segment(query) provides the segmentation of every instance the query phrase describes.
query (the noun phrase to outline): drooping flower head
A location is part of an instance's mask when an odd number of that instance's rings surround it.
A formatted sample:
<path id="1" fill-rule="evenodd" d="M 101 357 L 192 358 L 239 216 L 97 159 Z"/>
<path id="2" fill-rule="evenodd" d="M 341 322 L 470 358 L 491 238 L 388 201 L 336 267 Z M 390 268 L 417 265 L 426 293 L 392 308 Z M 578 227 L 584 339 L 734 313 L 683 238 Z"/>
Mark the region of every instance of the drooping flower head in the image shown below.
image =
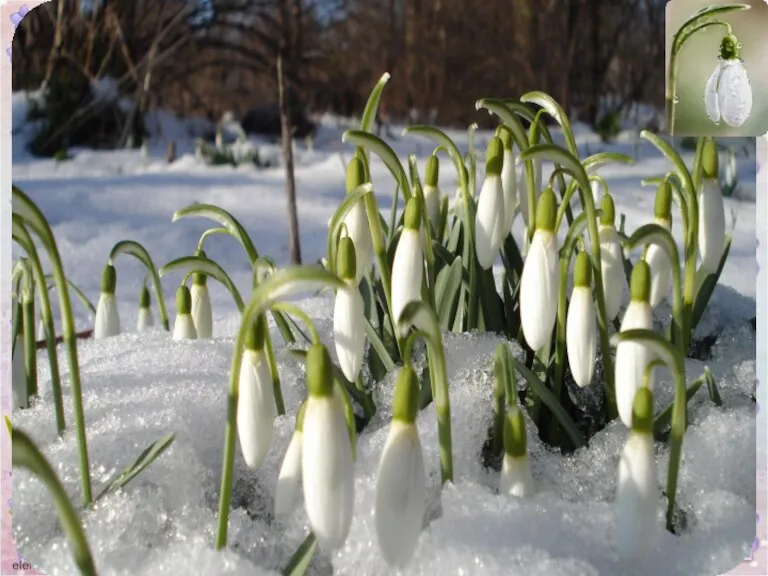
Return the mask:
<path id="1" fill-rule="evenodd" d="M 356 271 L 355 280 L 358 284 L 362 278 L 370 269 L 374 258 L 372 239 L 364 201 L 360 199 L 350 210 L 344 220 L 347 235 L 352 239 L 356 250 Z M 354 192 L 356 188 L 368 181 L 363 162 L 359 157 L 353 156 L 347 167 L 346 190 L 348 194 Z"/>
<path id="2" fill-rule="evenodd" d="M 207 285 L 207 275 L 200 273 L 193 273 L 192 278 L 191 299 L 191 308 L 193 321 L 198 338 L 212 338 L 212 311 L 209 292 Z M 197 250 L 195 255 L 202 258 L 206 258 L 206 253 L 202 250 Z"/>
<path id="3" fill-rule="evenodd" d="M 709 273 L 716 272 L 723 252 L 725 240 L 725 213 L 721 187 L 719 181 L 719 170 L 717 148 L 713 139 L 709 139 L 705 142 L 702 158 L 703 173 L 698 201 L 698 243 L 703 269 Z"/>
<path id="4" fill-rule="evenodd" d="M 116 285 L 116 271 L 113 265 L 107 264 L 102 271 L 100 296 L 97 307 L 95 320 L 93 338 L 98 339 L 119 335 L 120 331 L 120 323 L 115 295 Z"/>
<path id="5" fill-rule="evenodd" d="M 601 199 L 601 214 L 598 227 L 601 252 L 601 271 L 607 320 L 612 321 L 617 315 L 623 300 L 627 283 L 624 269 L 622 249 L 619 236 L 615 226 L 615 209 L 612 197 L 607 191 Z"/>
<path id="6" fill-rule="evenodd" d="M 592 267 L 589 255 L 583 251 L 577 255 L 574 267 L 574 286 L 568 308 L 566 324 L 566 347 L 569 365 L 575 381 L 579 387 L 585 387 L 589 385 L 593 375 L 597 351 L 597 330 L 595 306 L 592 297 L 591 283 L 592 279 Z"/>
<path id="7" fill-rule="evenodd" d="M 439 235 L 442 231 L 438 229 L 440 225 L 440 210 L 441 194 L 438 186 L 439 166 L 439 160 L 436 155 L 432 155 L 427 159 L 425 178 L 425 184 L 423 190 L 426 211 L 429 220 L 435 232 Z"/>
<path id="8" fill-rule="evenodd" d="M 535 484 L 532 476 L 528 459 L 527 444 L 527 434 L 523 412 L 518 406 L 512 406 L 505 417 L 503 431 L 504 452 L 499 488 L 500 493 L 524 498 L 532 496 L 535 491 Z"/>
<path id="9" fill-rule="evenodd" d="M 656 307 L 668 293 L 671 287 L 672 275 L 672 266 L 680 264 L 670 262 L 668 255 L 662 247 L 654 243 L 648 246 L 643 259 L 648 263 L 651 274 L 651 282 L 649 302 L 652 308 Z M 659 186 L 656 193 L 654 210 L 655 222 L 667 230 L 671 230 L 671 216 L 672 196 L 671 185 L 665 180 Z"/>
<path id="10" fill-rule="evenodd" d="M 346 282 L 347 286 L 337 290 L 334 307 L 334 342 L 339 364 L 345 376 L 350 382 L 354 382 L 360 373 L 363 362 L 365 347 L 365 325 L 364 304 L 361 293 L 355 280 L 356 274 L 356 252 L 354 244 L 351 238 L 345 237 L 340 239 L 336 263 L 339 277 Z"/>
<path id="11" fill-rule="evenodd" d="M 189 289 L 185 284 L 181 284 L 177 290 L 176 297 L 176 306 L 177 314 L 174 327 L 173 336 L 173 340 L 197 339 L 197 334 L 191 314 L 191 294 Z"/>
<path id="12" fill-rule="evenodd" d="M 486 158 L 486 173 L 478 201 L 475 228 L 475 246 L 478 261 L 483 270 L 487 270 L 492 266 L 504 238 L 503 234 L 505 222 L 505 202 L 501 176 L 503 163 L 503 145 L 501 139 L 494 137 L 490 141 L 487 147 Z"/>
<path id="13" fill-rule="evenodd" d="M 752 107 L 752 91 L 748 76 L 740 56 L 741 46 L 734 34 L 727 34 L 721 41 L 719 61 L 717 66 L 707 81 L 704 96 L 706 113 L 715 124 L 719 124 L 721 119 L 730 126 L 736 128 L 741 127 L 749 117 Z"/>
<path id="14" fill-rule="evenodd" d="M 542 194 L 537 204 L 536 217 L 536 228 L 524 263 L 520 287 L 520 305 L 522 329 L 526 341 L 532 350 L 539 351 L 551 338 L 556 318 L 559 275 L 558 246 L 554 228 L 556 216 L 557 204 L 554 192 L 549 186 Z"/>

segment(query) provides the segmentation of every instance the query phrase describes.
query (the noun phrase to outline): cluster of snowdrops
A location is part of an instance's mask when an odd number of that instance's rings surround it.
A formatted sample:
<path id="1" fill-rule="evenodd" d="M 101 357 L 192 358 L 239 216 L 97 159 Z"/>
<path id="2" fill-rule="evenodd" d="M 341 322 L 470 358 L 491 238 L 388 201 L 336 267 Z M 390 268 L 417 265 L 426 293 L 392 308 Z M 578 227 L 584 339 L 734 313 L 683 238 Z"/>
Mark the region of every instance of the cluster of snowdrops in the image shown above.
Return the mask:
<path id="1" fill-rule="evenodd" d="M 373 119 L 387 78 L 386 74 L 371 93 L 359 130 L 346 131 L 343 140 L 356 146 L 347 166 L 347 197 L 331 218 L 323 266 L 295 266 L 279 269 L 259 252 L 234 216 L 216 206 L 195 204 L 174 213 L 174 220 L 201 216 L 219 223 L 204 233 L 193 256 L 182 257 L 156 269 L 143 246 L 129 239 L 114 246 L 103 272 L 93 336 L 101 339 L 119 334 L 114 258 L 128 252 L 148 266 L 165 330 L 170 330 L 159 278 L 172 271 L 187 271 L 177 293 L 173 339 L 211 338 L 213 321 L 207 283 L 212 277 L 227 287 L 242 315 L 231 368 L 216 547 L 226 546 L 237 437 L 246 466 L 258 470 L 271 448 L 275 416 L 285 413 L 274 347 L 266 318 L 271 315 L 287 344 L 307 342 L 289 351 L 306 364 L 307 397 L 297 412 L 295 430 L 282 463 L 275 494 L 275 514 L 283 518 L 293 511 L 302 494 L 311 532 L 289 564 L 305 567 L 318 546 L 327 553 L 344 546 L 353 518 L 356 435 L 376 411 L 371 383 L 396 370 L 390 431 L 381 456 L 374 504 L 378 541 L 384 560 L 393 567 L 405 568 L 415 553 L 426 510 L 426 477 L 416 416 L 435 401 L 442 482 L 453 480 L 450 399 L 442 340 L 443 331 L 491 330 L 519 343 L 526 355 L 518 359 L 508 344 L 499 345 L 494 368 L 492 451 L 501 458 L 500 493 L 523 498 L 532 496 L 536 486 L 528 463 L 525 411 L 550 443 L 580 449 L 588 440 L 573 420 L 564 379 L 568 371 L 577 387 L 603 387 L 607 421 L 618 417 L 630 431 L 619 466 L 616 500 L 619 551 L 626 560 L 641 558 L 653 544 L 658 502 L 653 436 L 656 426 L 670 424 L 666 528 L 674 532 L 675 499 L 688 397 L 684 362 L 693 330 L 708 301 L 729 250 L 714 141 L 701 138 L 691 171 L 670 144 L 650 133 L 641 134 L 670 160 L 672 171 L 647 183 L 657 187 L 653 220 L 627 237 L 617 226 L 613 200 L 598 169 L 612 163 L 632 163 L 628 156 L 602 152 L 581 160 L 566 114 L 550 96 L 531 92 L 519 100 L 483 99 L 476 104 L 501 120 L 485 151 L 485 168 L 478 194 L 474 128 L 470 128 L 466 154 L 439 128 L 412 125 L 406 132 L 434 140 L 437 148 L 427 161 L 422 184 L 415 156 L 409 157 L 407 170 L 390 147 L 372 133 Z M 13 188 L 14 236 L 34 262 L 37 258 L 28 229 L 39 236 L 52 258 L 70 364 L 77 362 L 68 290 L 50 229 L 38 209 L 21 190 Z M 204 240 L 212 234 L 229 234 L 239 241 L 253 266 L 253 293 L 245 301 L 225 271 L 204 253 Z M 335 292 L 332 352 L 320 339 L 311 319 L 289 297 L 316 289 Z M 390 223 L 381 216 L 368 169 L 372 153 L 389 168 L 396 185 Z M 22 262 L 22 317 L 36 278 L 42 302 L 42 330 L 52 342 L 53 330 L 45 280 L 41 267 Z M 92 502 L 79 374 L 71 372 L 85 506 Z M 664 414 L 653 414 L 654 368 L 664 364 L 674 377 L 675 401 Z M 24 408 L 30 395 L 29 360 L 24 352 L 14 354 L 14 404 Z M 454 199 L 441 192 L 439 155 L 446 155 L 456 170 L 458 186 Z M 149 288 L 143 286 L 136 329 L 143 332 L 153 326 Z M 654 331 L 653 310 L 666 298 L 673 309 L 664 332 Z M 168 445 L 146 451 L 127 475 L 134 477 Z M 60 432 L 64 427 L 60 387 L 52 369 L 52 389 Z M 671 233 L 673 205 L 678 207 L 683 240 L 681 253 Z M 567 146 L 555 145 L 543 117 L 556 119 Z M 524 222 L 523 250 L 519 250 L 512 229 L 518 214 Z M 503 265 L 502 294 L 497 291 L 492 268 L 500 254 Z M 426 367 L 419 369 L 418 340 L 425 341 Z M 555 166 L 548 183 L 541 178 L 545 160 Z M 602 364 L 602 382 L 594 376 L 598 358 Z M 26 338 L 29 321 L 14 333 Z M 628 258 L 634 250 L 640 254 L 633 266 Z M 398 210 L 400 192 L 404 197 L 404 210 Z"/>

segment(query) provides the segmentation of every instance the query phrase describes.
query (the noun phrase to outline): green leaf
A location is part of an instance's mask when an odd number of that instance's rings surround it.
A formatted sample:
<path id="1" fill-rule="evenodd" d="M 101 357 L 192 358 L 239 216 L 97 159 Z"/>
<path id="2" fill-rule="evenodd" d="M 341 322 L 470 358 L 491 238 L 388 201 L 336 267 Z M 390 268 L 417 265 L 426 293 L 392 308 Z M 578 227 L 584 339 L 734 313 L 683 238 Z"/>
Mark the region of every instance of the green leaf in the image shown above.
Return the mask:
<path id="1" fill-rule="evenodd" d="M 524 94 L 520 99 L 521 102 L 534 104 L 541 107 L 562 127 L 568 149 L 574 157 L 578 157 L 578 150 L 569 119 L 560 105 L 549 95 L 540 91 L 534 91 Z"/>
<path id="2" fill-rule="evenodd" d="M 111 479 L 99 495 L 93 501 L 97 501 L 104 496 L 110 493 L 123 488 L 129 482 L 154 462 L 173 442 L 175 438 L 175 434 L 171 433 L 161 438 L 146 448 L 132 463 L 127 466 L 119 473 Z"/>
<path id="3" fill-rule="evenodd" d="M 660 440 L 664 437 L 664 433 L 670 425 L 672 418 L 674 403 L 672 403 L 654 417 L 653 431 L 654 437 L 655 439 Z M 688 403 L 703 385 L 706 379 L 705 376 L 701 376 L 692 383 L 686 390 L 686 403 Z"/>
<path id="4" fill-rule="evenodd" d="M 310 532 L 296 551 L 291 558 L 288 563 L 282 571 L 282 576 L 303 576 L 306 572 L 318 548 L 318 544 L 313 532 Z"/>
<path id="5" fill-rule="evenodd" d="M 376 117 L 383 89 L 390 78 L 390 74 L 388 72 L 383 74 L 369 96 L 362 116 L 360 130 L 367 132 L 371 132 L 375 124 Z"/>
<path id="6" fill-rule="evenodd" d="M 592 175 L 605 166 L 615 163 L 618 163 L 628 165 L 633 165 L 635 162 L 633 158 L 624 154 L 609 152 L 600 152 L 588 157 L 583 161 L 583 165 L 588 175 Z"/>
<path id="7" fill-rule="evenodd" d="M 97 572 L 85 534 L 76 511 L 69 499 L 65 490 L 55 472 L 33 441 L 26 433 L 18 429 L 11 430 L 10 421 L 6 419 L 11 437 L 12 467 L 23 468 L 29 471 L 45 485 L 53 500 L 61 527 L 66 538 L 68 546 L 72 552 L 74 560 L 83 576 L 96 576 Z"/>
<path id="8" fill-rule="evenodd" d="M 420 125 L 408 126 L 403 132 L 403 135 L 410 134 L 421 136 L 430 139 L 447 150 L 457 172 L 459 187 L 467 185 L 467 172 L 464 164 L 462 155 L 455 143 L 447 134 L 438 128 L 432 126 Z"/>
<path id="9" fill-rule="evenodd" d="M 445 330 L 449 330 L 452 323 L 452 313 L 455 309 L 461 286 L 463 268 L 461 259 L 458 255 L 448 269 L 444 268 L 438 276 L 436 281 L 435 292 L 435 296 L 437 308 L 437 313 L 441 327 Z"/>
<path id="10" fill-rule="evenodd" d="M 68 278 L 65 278 L 66 282 L 84 306 L 89 309 L 92 314 L 96 315 L 96 309 L 94 305 L 77 285 Z M 48 290 L 50 291 L 56 287 L 56 286 L 53 274 L 46 274 L 45 278 L 48 285 Z"/>
<path id="11" fill-rule="evenodd" d="M 517 115 L 509 103 L 498 99 L 486 98 L 477 101 L 475 106 L 478 110 L 483 108 L 496 115 L 500 118 L 505 126 L 510 129 L 511 134 L 519 150 L 526 150 L 529 146 L 528 139 L 524 128 Z M 527 111 L 529 109 L 523 105 Z"/>
<path id="12" fill-rule="evenodd" d="M 704 374 L 707 385 L 710 398 L 713 403 L 717 406 L 722 406 L 722 400 L 718 390 L 716 382 L 710 368 L 705 366 L 704 370 Z"/>
<path id="13" fill-rule="evenodd" d="M 547 386 L 539 380 L 535 373 L 513 357 L 512 360 L 517 371 L 526 381 L 536 397 L 540 399 L 549 409 L 568 436 L 576 449 L 586 446 L 586 442 L 578 428 L 570 416 Z"/>
<path id="14" fill-rule="evenodd" d="M 407 200 L 411 197 L 408 179 L 402 164 L 393 150 L 384 140 L 374 135 L 364 131 L 354 130 L 348 130 L 342 136 L 342 142 L 346 143 L 350 143 L 375 153 L 386 165 Z"/>
<path id="15" fill-rule="evenodd" d="M 257 259 L 259 255 L 251 239 L 235 217 L 225 210 L 214 205 L 196 203 L 181 209 L 174 213 L 172 221 L 175 222 L 181 219 L 193 217 L 200 217 L 209 219 L 215 221 L 228 230 L 229 234 L 239 241 L 245 250 L 251 263 Z"/>
<path id="16" fill-rule="evenodd" d="M 170 272 L 186 269 L 194 273 L 200 273 L 214 278 L 226 287 L 232 295 L 239 312 L 242 313 L 245 305 L 237 288 L 227 273 L 214 261 L 210 259 L 198 256 L 185 256 L 174 260 L 166 264 L 159 269 L 159 274 L 161 278 Z"/>
<path id="17" fill-rule="evenodd" d="M 162 322 L 165 329 L 169 330 L 169 323 L 161 282 L 156 268 L 149 254 L 145 248 L 137 242 L 130 240 L 123 240 L 115 244 L 109 254 L 109 262 L 113 263 L 117 256 L 123 253 L 131 255 L 138 259 L 145 267 L 153 279 L 157 302 Z"/>
<path id="18" fill-rule="evenodd" d="M 701 268 L 697 271 L 696 278 L 696 291 L 694 299 L 694 303 L 691 315 L 691 321 L 690 330 L 694 331 L 704 313 L 721 274 L 729 253 L 732 239 L 731 235 L 726 235 L 723 253 L 719 262 L 718 268 L 714 273 L 708 274 Z"/>

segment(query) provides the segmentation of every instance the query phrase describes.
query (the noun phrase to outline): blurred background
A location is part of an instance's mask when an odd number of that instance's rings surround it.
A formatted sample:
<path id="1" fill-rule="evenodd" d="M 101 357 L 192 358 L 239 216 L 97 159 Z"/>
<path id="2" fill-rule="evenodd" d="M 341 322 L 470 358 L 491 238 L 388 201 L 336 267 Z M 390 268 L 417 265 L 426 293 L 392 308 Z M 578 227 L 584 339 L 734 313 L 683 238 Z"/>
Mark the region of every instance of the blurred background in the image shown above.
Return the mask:
<path id="1" fill-rule="evenodd" d="M 13 91 L 31 91 L 46 86 L 46 108 L 30 106 L 30 118 L 45 118 L 47 128 L 30 145 L 34 154 L 51 156 L 69 146 L 108 148 L 139 144 L 147 132 L 147 111 L 162 109 L 183 118 L 197 117 L 217 122 L 223 118 L 238 121 L 246 133 L 280 134 L 277 61 L 281 61 L 294 136 L 312 135 L 318 115 L 329 114 L 350 118 L 360 115 L 369 92 L 385 70 L 393 75 L 380 111 L 380 125 L 423 122 L 464 127 L 471 122 L 490 126 L 491 116 L 475 111 L 474 102 L 481 97 L 516 98 L 528 90 L 543 90 L 554 96 L 576 120 L 586 123 L 608 139 L 628 124 L 658 130 L 664 110 L 664 0 L 313 0 L 52 0 L 32 10 L 19 24 L 12 46 Z M 133 104 L 118 105 L 122 97 Z"/>
<path id="2" fill-rule="evenodd" d="M 733 32 L 742 45 L 741 56 L 752 87 L 753 103 L 751 115 L 740 128 L 732 128 L 722 121 L 719 126 L 714 124 L 705 113 L 704 94 L 707 80 L 717 66 L 721 41 L 727 30 L 721 26 L 713 26 L 696 33 L 685 45 L 678 55 L 677 89 L 679 102 L 676 108 L 675 134 L 693 136 L 711 135 L 724 137 L 733 136 L 758 136 L 768 133 L 768 3 L 764 0 L 738 0 L 738 3 L 749 4 L 751 9 L 731 12 L 717 18 L 731 24 Z M 713 0 L 672 0 L 666 6 L 666 32 L 668 44 L 680 26 L 697 11 L 707 6 L 721 3 Z M 665 64 L 669 58 L 669 48 L 665 48 Z"/>

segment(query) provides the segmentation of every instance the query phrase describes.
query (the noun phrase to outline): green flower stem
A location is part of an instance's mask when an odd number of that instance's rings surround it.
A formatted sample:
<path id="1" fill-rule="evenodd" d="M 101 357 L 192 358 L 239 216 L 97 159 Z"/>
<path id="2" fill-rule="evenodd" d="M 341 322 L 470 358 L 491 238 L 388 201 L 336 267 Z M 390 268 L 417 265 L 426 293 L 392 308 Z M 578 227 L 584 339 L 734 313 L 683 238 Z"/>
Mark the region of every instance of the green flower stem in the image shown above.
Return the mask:
<path id="1" fill-rule="evenodd" d="M 310 344 L 321 344 L 322 342 L 315 325 L 311 318 L 302 310 L 296 305 L 286 302 L 277 302 L 271 305 L 272 310 L 284 311 L 297 317 L 302 321 L 307 328 L 310 334 L 311 340 Z"/>
<path id="2" fill-rule="evenodd" d="M 243 312 L 241 325 L 235 340 L 230 378 L 221 481 L 216 542 L 216 548 L 220 549 L 226 546 L 233 477 L 237 430 L 237 406 L 239 394 L 239 375 L 247 336 L 257 318 L 269 310 L 272 304 L 292 293 L 301 292 L 317 286 L 339 289 L 344 287 L 345 283 L 336 275 L 314 266 L 293 266 L 276 272 L 255 288 L 248 303 Z"/>
<path id="3" fill-rule="evenodd" d="M 684 358 L 687 353 L 687 344 L 684 348 L 683 325 L 683 309 L 680 264 L 680 259 L 677 246 L 671 233 L 665 228 L 657 224 L 650 223 L 642 226 L 629 238 L 624 242 L 624 250 L 627 257 L 634 248 L 640 245 L 656 244 L 662 248 L 670 261 L 672 274 L 673 296 L 673 314 L 672 323 L 680 353 Z"/>
<path id="4" fill-rule="evenodd" d="M 23 219 L 17 215 L 12 215 L 13 229 L 12 234 L 13 238 L 26 252 L 33 271 L 39 293 L 40 305 L 40 310 L 45 330 L 47 352 L 50 366 L 51 388 L 53 396 L 56 422 L 58 435 L 62 436 L 66 426 L 63 406 L 63 402 L 55 339 L 55 331 L 50 299 L 42 267 L 36 247 L 24 224 Z"/>
<path id="5" fill-rule="evenodd" d="M 161 317 L 161 321 L 165 330 L 170 332 L 170 326 L 163 293 L 162 286 L 158 272 L 149 254 L 145 248 L 137 242 L 129 240 L 124 240 L 115 244 L 109 254 L 108 264 L 113 264 L 118 255 L 122 253 L 130 254 L 138 259 L 146 268 L 153 280 L 159 312 Z"/>
<path id="6" fill-rule="evenodd" d="M 243 247 L 251 264 L 259 257 L 259 254 L 250 238 L 242 226 L 230 213 L 223 209 L 213 205 L 207 204 L 193 204 L 175 212 L 172 219 L 173 222 L 185 218 L 196 217 L 208 218 L 218 223 L 223 227 L 227 229 L 227 233 L 236 239 Z"/>
<path id="7" fill-rule="evenodd" d="M 567 296 L 567 290 L 568 274 L 570 269 L 572 257 L 576 246 L 581 239 L 581 235 L 587 224 L 587 216 L 583 211 L 574 221 L 569 231 L 568 236 L 560 252 L 560 280 L 558 290 L 558 299 L 555 354 L 555 371 L 553 392 L 556 399 L 560 402 L 562 391 L 562 386 L 565 364 L 566 340 Z M 553 419 L 550 423 L 549 437 L 554 438 L 557 433 L 557 420 Z"/>
<path id="8" fill-rule="evenodd" d="M 673 518 L 680 463 L 682 454 L 682 446 L 686 423 L 687 402 L 684 357 L 664 338 L 651 330 L 633 329 L 614 334 L 611 341 L 616 345 L 621 342 L 631 341 L 646 345 L 664 362 L 673 374 L 675 390 L 670 439 L 669 465 L 666 491 L 668 502 L 666 521 L 667 530 L 673 533 Z"/>
<path id="9" fill-rule="evenodd" d="M 459 191 L 463 202 L 462 220 L 464 245 L 462 261 L 468 263 L 469 268 L 468 321 L 468 329 L 477 328 L 478 293 L 477 284 L 478 286 L 476 253 L 474 248 L 475 232 L 475 213 L 474 190 L 470 195 L 468 171 L 461 154 L 454 141 L 449 138 L 444 132 L 435 127 L 418 125 L 409 127 L 404 130 L 403 134 L 414 134 L 428 138 L 445 147 L 457 171 Z"/>
<path id="10" fill-rule="evenodd" d="M 197 247 L 197 251 L 201 251 L 204 250 L 204 245 L 205 241 L 210 235 L 219 234 L 229 234 L 229 230 L 225 227 L 214 227 L 204 231 L 201 235 L 198 241 Z"/>
<path id="11" fill-rule="evenodd" d="M 690 343 L 691 329 L 691 322 L 695 293 L 695 282 L 696 264 L 698 241 L 698 204 L 697 191 L 691 175 L 677 151 L 659 137 L 653 133 L 643 130 L 639 135 L 653 144 L 671 161 L 675 168 L 675 172 L 682 182 L 682 188 L 686 201 L 688 216 L 688 232 L 685 249 L 685 262 L 683 292 L 683 322 L 682 326 L 683 340 L 680 346 L 687 352 Z"/>
<path id="12" fill-rule="evenodd" d="M 89 462 L 82 397 L 76 337 L 71 304 L 60 256 L 54 236 L 47 221 L 38 208 L 20 188 L 12 186 L 12 204 L 13 212 L 19 214 L 41 240 L 49 257 L 58 291 L 64 343 L 67 350 L 77 439 L 78 445 L 82 495 L 84 506 L 88 507 L 92 499 Z"/>
<path id="13" fill-rule="evenodd" d="M 96 312 L 95 306 L 77 285 L 69 279 L 66 279 L 68 285 L 75 293 L 75 294 L 84 306 L 95 316 Z M 56 288 L 53 274 L 45 274 L 45 280 L 47 284 L 47 288 L 49 292 Z"/>
<path id="14" fill-rule="evenodd" d="M 59 522 L 80 573 L 84 576 L 96 576 L 97 572 L 93 560 L 86 537 L 77 514 L 65 490 L 55 472 L 33 441 L 21 430 L 11 430 L 10 421 L 6 418 L 6 422 L 11 433 L 12 447 L 12 466 L 26 469 L 39 479 L 44 484 L 51 496 L 58 515 Z"/>
<path id="15" fill-rule="evenodd" d="M 614 369 L 607 329 L 608 323 L 605 307 L 605 295 L 602 280 L 601 251 L 597 223 L 597 212 L 595 208 L 588 177 L 584 168 L 577 158 L 561 147 L 546 144 L 534 146 L 520 154 L 525 159 L 531 159 L 535 157 L 555 160 L 569 172 L 576 180 L 583 191 L 584 211 L 586 215 L 588 231 L 590 242 L 592 264 L 594 268 L 593 280 L 598 311 L 598 323 L 604 368 L 608 417 L 611 421 L 618 416 L 615 393 Z"/>
<path id="16" fill-rule="evenodd" d="M 428 304 L 422 301 L 415 301 L 409 303 L 402 312 L 400 326 L 405 327 L 413 326 L 418 330 L 427 334 L 428 359 L 437 419 L 439 450 L 439 454 L 441 466 L 441 478 L 443 483 L 453 482 L 451 415 L 445 355 L 439 323 L 434 311 Z"/>
<path id="17" fill-rule="evenodd" d="M 185 256 L 171 261 L 159 268 L 158 273 L 159 278 L 166 276 L 169 272 L 187 268 L 187 274 L 197 273 L 206 275 L 213 278 L 225 286 L 232 296 L 238 311 L 242 313 L 245 306 L 239 291 L 227 273 L 214 261 L 208 258 L 199 256 Z"/>
<path id="18" fill-rule="evenodd" d="M 24 262 L 25 271 L 22 292 L 22 309 L 23 335 L 25 356 L 25 369 L 27 377 L 27 394 L 28 398 L 38 395 L 37 375 L 37 359 L 35 325 L 35 300 L 34 295 L 35 287 L 35 283 L 32 270 L 28 260 L 26 258 Z"/>

